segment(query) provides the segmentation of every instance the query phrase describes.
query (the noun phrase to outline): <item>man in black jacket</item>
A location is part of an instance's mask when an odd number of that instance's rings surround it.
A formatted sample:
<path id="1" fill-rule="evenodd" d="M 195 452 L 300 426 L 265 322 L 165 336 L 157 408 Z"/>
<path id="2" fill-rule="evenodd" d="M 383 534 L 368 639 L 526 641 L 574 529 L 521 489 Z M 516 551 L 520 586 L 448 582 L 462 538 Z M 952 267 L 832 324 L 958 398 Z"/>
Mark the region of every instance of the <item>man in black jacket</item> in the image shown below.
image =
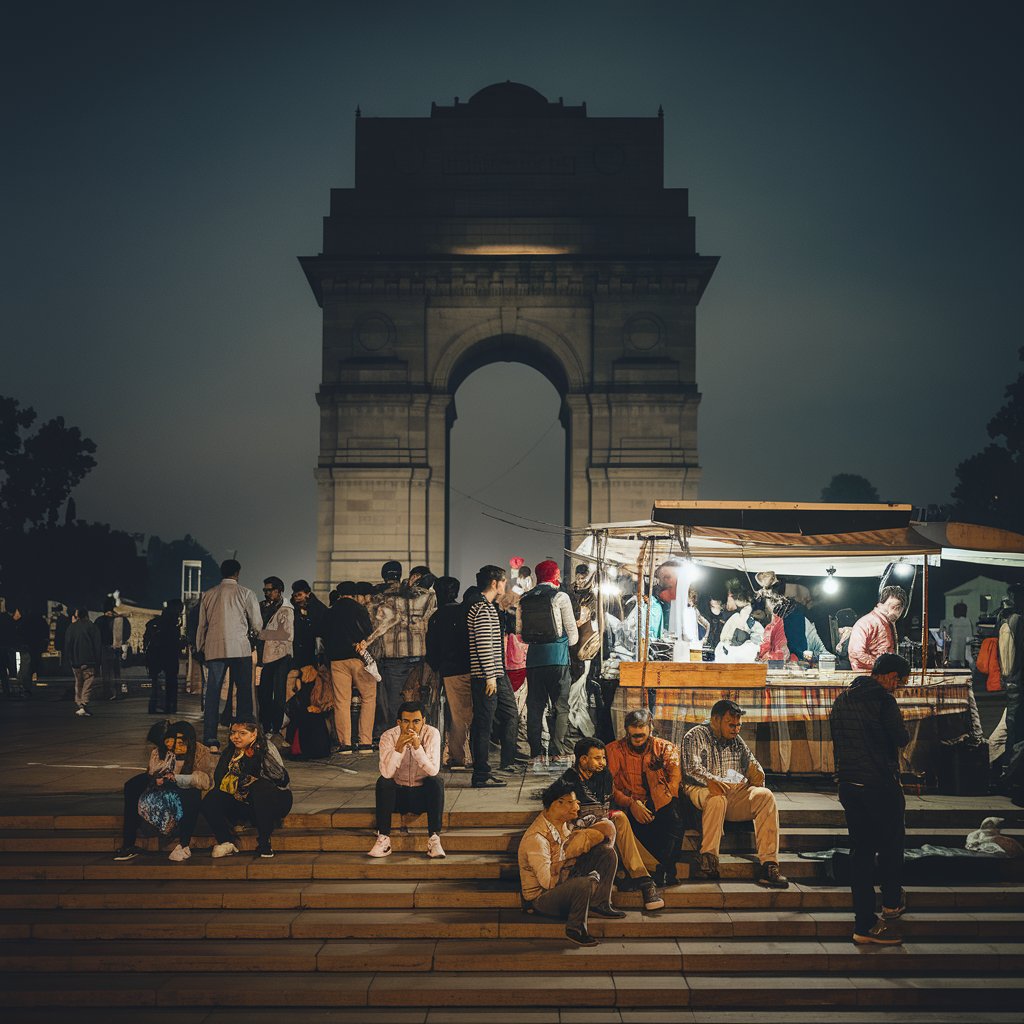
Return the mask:
<path id="1" fill-rule="evenodd" d="M 327 634 L 327 624 L 328 608 L 313 594 L 309 583 L 305 580 L 297 580 L 292 585 L 291 601 L 295 611 L 294 617 L 293 666 L 289 676 L 289 683 L 286 693 L 286 699 L 290 697 L 297 686 L 302 669 L 317 665 L 316 638 L 324 639 Z"/>
<path id="2" fill-rule="evenodd" d="M 438 597 L 439 607 L 428 622 L 426 636 L 426 662 L 443 680 L 447 710 L 446 739 L 448 750 L 447 767 L 453 771 L 467 771 L 471 769 L 468 740 L 473 713 L 470 667 L 468 630 L 466 620 L 467 606 L 457 602 L 461 585 L 458 579 L 446 576 L 438 579 L 434 589 Z"/>
<path id="3" fill-rule="evenodd" d="M 72 621 L 65 634 L 64 645 L 67 660 L 72 669 L 75 682 L 75 691 L 76 717 L 91 717 L 88 705 L 97 670 L 101 662 L 101 638 L 98 628 L 90 619 L 86 609 L 80 607 L 74 611 Z"/>
<path id="4" fill-rule="evenodd" d="M 905 801 L 900 782 L 899 752 L 910 740 L 893 691 L 905 684 L 910 672 L 909 662 L 895 654 L 883 654 L 876 659 L 870 676 L 859 676 L 836 698 L 830 716 L 840 800 L 845 811 L 852 850 L 851 881 L 855 918 L 853 941 L 859 944 L 900 945 L 902 938 L 893 923 L 906 909 L 901 882 L 905 837 Z M 876 918 L 873 881 L 876 853 L 881 881 L 882 919 Z"/>
<path id="5" fill-rule="evenodd" d="M 373 627 L 367 608 L 355 600 L 356 587 L 354 583 L 344 583 L 339 586 L 339 600 L 328 610 L 326 645 L 334 694 L 335 727 L 341 752 L 372 752 L 372 734 L 376 705 L 377 679 L 368 671 L 361 655 Z M 351 705 L 353 684 L 361 697 L 358 745 L 352 743 L 352 720 Z"/>

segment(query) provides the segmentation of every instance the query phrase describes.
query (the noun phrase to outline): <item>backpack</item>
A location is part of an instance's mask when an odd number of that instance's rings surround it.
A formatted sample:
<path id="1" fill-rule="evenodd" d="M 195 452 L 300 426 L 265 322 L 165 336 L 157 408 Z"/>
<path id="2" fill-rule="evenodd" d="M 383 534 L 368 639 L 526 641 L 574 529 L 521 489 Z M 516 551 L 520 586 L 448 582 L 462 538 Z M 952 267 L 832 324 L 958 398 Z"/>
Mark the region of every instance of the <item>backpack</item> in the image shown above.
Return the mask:
<path id="1" fill-rule="evenodd" d="M 558 641 L 562 635 L 554 607 L 554 600 L 559 592 L 550 586 L 538 586 L 520 597 L 521 629 L 521 638 L 525 644 L 546 644 Z"/>
<path id="2" fill-rule="evenodd" d="M 1012 676 L 1017 669 L 1018 655 L 1016 648 L 1016 635 L 1019 625 L 1020 613 L 1013 613 L 1005 618 L 999 627 L 998 636 L 998 660 L 1002 678 Z"/>

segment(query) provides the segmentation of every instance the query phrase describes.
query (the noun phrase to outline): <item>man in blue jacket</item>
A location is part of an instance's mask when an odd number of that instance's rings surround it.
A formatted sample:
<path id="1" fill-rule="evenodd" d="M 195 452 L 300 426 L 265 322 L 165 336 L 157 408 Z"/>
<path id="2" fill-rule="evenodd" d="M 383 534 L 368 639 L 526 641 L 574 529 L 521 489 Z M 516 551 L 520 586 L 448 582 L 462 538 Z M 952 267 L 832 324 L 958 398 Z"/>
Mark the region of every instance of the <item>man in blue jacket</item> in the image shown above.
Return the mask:
<path id="1" fill-rule="evenodd" d="M 859 676 L 836 698 L 830 716 L 840 800 L 846 815 L 852 850 L 852 889 L 855 918 L 853 941 L 858 944 L 899 945 L 903 940 L 893 922 L 905 912 L 905 896 L 901 886 L 905 837 L 905 799 L 900 782 L 899 752 L 910 739 L 893 691 L 905 684 L 911 670 L 908 662 L 896 654 L 883 654 L 876 659 L 870 676 Z M 881 878 L 882 918 L 876 918 L 873 879 L 876 854 Z"/>

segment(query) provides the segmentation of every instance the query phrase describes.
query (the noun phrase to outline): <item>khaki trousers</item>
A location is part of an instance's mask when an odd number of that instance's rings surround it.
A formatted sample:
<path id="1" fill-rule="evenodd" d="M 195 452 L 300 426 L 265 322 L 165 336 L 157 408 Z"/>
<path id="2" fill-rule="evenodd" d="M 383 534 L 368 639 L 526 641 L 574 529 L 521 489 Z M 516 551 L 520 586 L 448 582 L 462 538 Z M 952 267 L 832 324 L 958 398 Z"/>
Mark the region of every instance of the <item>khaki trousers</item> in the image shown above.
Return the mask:
<path id="1" fill-rule="evenodd" d="M 447 738 L 449 765 L 471 766 L 472 761 L 469 748 L 469 735 L 473 714 L 472 692 L 469 673 L 444 677 L 445 694 L 451 717 L 451 724 Z"/>
<path id="2" fill-rule="evenodd" d="M 343 747 L 351 746 L 352 713 L 351 704 L 353 682 L 362 700 L 360 711 L 358 729 L 358 744 L 369 747 L 372 743 L 372 733 L 376 704 L 376 692 L 377 682 L 367 670 L 361 657 L 331 661 L 331 676 L 334 693 L 334 719 L 339 744 Z"/>
<path id="3" fill-rule="evenodd" d="M 649 876 L 658 865 L 658 861 L 636 839 L 628 814 L 618 811 L 612 812 L 611 819 L 616 828 L 616 836 L 615 845 L 621 865 L 629 878 L 634 879 Z"/>
<path id="4" fill-rule="evenodd" d="M 779 820 L 777 806 L 773 793 L 766 788 L 740 784 L 726 785 L 726 795 L 712 796 L 706 787 L 686 785 L 685 792 L 690 800 L 702 813 L 702 837 L 701 852 L 718 855 L 725 821 L 753 821 L 758 857 L 761 863 L 778 862 L 779 832 Z"/>

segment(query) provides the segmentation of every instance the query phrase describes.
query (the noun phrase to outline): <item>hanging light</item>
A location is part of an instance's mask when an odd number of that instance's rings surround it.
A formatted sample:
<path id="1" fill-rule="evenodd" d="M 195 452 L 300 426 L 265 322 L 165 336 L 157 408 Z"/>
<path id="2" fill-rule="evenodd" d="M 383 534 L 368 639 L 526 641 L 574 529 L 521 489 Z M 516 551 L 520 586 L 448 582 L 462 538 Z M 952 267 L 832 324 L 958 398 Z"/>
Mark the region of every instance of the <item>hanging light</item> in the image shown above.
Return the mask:
<path id="1" fill-rule="evenodd" d="M 831 596 L 836 595 L 840 589 L 839 581 L 835 578 L 837 571 L 833 565 L 826 570 L 827 575 L 822 585 L 822 590 L 824 594 Z"/>
<path id="2" fill-rule="evenodd" d="M 900 578 L 906 579 L 915 575 L 915 566 L 900 559 L 893 568 L 894 575 Z"/>

